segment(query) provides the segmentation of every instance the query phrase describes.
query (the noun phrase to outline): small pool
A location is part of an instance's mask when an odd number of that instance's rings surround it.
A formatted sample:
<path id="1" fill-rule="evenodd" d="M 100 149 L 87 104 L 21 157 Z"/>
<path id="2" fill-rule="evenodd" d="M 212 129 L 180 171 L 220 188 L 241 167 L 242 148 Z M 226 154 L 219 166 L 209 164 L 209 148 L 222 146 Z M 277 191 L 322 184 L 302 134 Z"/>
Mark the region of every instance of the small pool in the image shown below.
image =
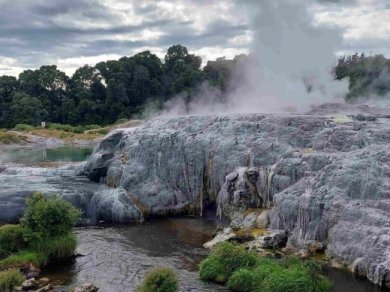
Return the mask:
<path id="1" fill-rule="evenodd" d="M 57 148 L 38 148 L 36 149 L 26 148 L 4 149 L 0 150 L 0 163 L 16 163 L 25 165 L 30 166 L 39 166 L 39 164 L 54 162 L 79 162 L 84 161 L 92 154 L 93 148 L 70 146 L 64 146 Z"/>

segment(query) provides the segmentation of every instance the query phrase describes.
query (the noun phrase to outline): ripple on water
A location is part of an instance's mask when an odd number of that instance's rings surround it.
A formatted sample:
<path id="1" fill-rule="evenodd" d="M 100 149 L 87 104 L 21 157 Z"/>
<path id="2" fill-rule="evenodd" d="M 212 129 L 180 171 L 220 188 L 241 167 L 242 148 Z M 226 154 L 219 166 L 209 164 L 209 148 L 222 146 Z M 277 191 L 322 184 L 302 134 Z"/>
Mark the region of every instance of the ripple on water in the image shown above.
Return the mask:
<path id="1" fill-rule="evenodd" d="M 76 231 L 79 242 L 78 253 L 83 254 L 72 263 L 58 267 L 53 267 L 44 275 L 59 281 L 65 282 L 67 288 L 87 282 L 92 282 L 99 287 L 101 291 L 135 291 L 135 288 L 143 278 L 146 272 L 156 267 L 170 267 L 176 269 L 180 282 L 180 291 L 225 291 L 220 287 L 203 283 L 198 279 L 197 268 L 200 261 L 207 255 L 207 250 L 201 247 L 204 242 L 210 239 L 216 227 L 215 223 L 204 219 L 183 218 L 179 219 L 166 219 L 145 224 L 141 226 L 115 226 L 100 228 L 80 228 Z"/>

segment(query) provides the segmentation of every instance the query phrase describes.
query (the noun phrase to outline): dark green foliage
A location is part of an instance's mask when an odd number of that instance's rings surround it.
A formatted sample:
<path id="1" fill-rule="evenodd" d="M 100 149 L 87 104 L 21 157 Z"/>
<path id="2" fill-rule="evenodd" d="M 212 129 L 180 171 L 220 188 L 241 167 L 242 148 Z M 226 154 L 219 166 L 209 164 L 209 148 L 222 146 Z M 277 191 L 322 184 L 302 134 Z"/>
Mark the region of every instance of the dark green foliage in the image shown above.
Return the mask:
<path id="1" fill-rule="evenodd" d="M 0 128 L 12 128 L 21 123 L 37 126 L 43 121 L 48 123 L 72 125 L 86 125 L 91 124 L 106 125 L 115 123 L 118 119 L 127 119 L 140 116 L 152 109 L 156 111 L 170 98 L 180 95 L 189 103 L 197 95 L 199 86 L 205 82 L 222 90 L 226 90 L 232 72 L 241 56 L 231 60 L 219 59 L 214 62 L 209 62 L 205 69 L 201 68 L 202 61 L 200 57 L 189 53 L 186 47 L 179 45 L 175 45 L 169 48 L 163 62 L 148 50 L 132 56 L 99 63 L 94 67 L 86 65 L 76 70 L 71 79 L 54 66 L 43 66 L 36 70 L 25 70 L 20 74 L 18 79 L 8 76 L 0 76 Z M 81 127 L 75 130 L 81 131 Z"/>
<path id="2" fill-rule="evenodd" d="M 175 292 L 179 291 L 179 287 L 177 278 L 174 271 L 168 268 L 157 268 L 147 274 L 140 285 L 137 289 L 138 292 Z"/>
<path id="3" fill-rule="evenodd" d="M 20 225 L 5 225 L 0 227 L 0 258 L 7 256 L 12 253 L 16 252 L 22 248 L 23 248 L 25 244 L 24 243 L 22 233 L 22 229 Z"/>
<path id="4" fill-rule="evenodd" d="M 355 54 L 350 56 L 340 58 L 336 67 L 335 68 L 335 74 L 337 79 L 349 78 L 349 92 L 347 96 L 347 100 L 353 101 L 358 98 L 367 98 L 371 96 L 383 97 L 390 92 L 390 60 L 381 55 L 367 57 L 363 54 L 361 55 Z"/>
<path id="5" fill-rule="evenodd" d="M 230 277 L 230 278 L 226 285 L 229 289 L 230 290 L 236 292 L 250 292 L 254 290 L 253 286 L 254 278 L 254 273 L 250 270 L 245 269 L 241 269 L 237 271 Z"/>
<path id="6" fill-rule="evenodd" d="M 47 199 L 43 194 L 37 193 L 26 200 L 26 209 L 24 215 L 21 220 L 21 224 L 23 228 L 23 236 L 25 240 L 29 244 L 47 240 L 47 239 L 66 235 L 71 232 L 81 214 L 79 210 L 75 209 L 70 203 L 56 196 Z"/>
<path id="7" fill-rule="evenodd" d="M 15 269 L 11 269 L 4 271 L 0 272 L 0 291 L 5 292 L 12 292 L 14 287 L 15 287 L 21 284 L 24 280 L 25 279 L 23 275 L 19 270 Z"/>
<path id="8" fill-rule="evenodd" d="M 30 131 L 34 129 L 34 127 L 30 125 L 24 124 L 17 124 L 14 128 L 15 131 Z"/>
<path id="9" fill-rule="evenodd" d="M 256 266 L 258 259 L 255 253 L 251 251 L 247 251 L 241 246 L 232 244 L 232 243 L 225 242 L 219 244 L 215 246 L 206 260 L 201 263 L 200 268 L 200 278 L 205 281 L 211 281 L 219 283 L 225 283 L 236 270 L 243 268 L 252 268 Z"/>

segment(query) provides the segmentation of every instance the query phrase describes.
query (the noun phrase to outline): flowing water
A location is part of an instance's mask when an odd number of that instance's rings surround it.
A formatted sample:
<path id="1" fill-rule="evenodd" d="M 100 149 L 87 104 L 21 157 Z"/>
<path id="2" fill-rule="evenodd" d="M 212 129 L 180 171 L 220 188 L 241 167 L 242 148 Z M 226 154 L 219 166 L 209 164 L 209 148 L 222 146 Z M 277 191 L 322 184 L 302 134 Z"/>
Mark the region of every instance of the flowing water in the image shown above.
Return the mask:
<path id="1" fill-rule="evenodd" d="M 153 220 L 140 225 L 130 225 L 95 227 L 85 227 L 76 229 L 78 240 L 78 257 L 69 262 L 48 267 L 44 273 L 52 280 L 61 285 L 60 291 L 68 291 L 73 287 L 87 282 L 91 282 L 98 286 L 102 292 L 112 292 L 133 291 L 147 271 L 155 267 L 170 267 L 176 270 L 180 281 L 180 291 L 225 291 L 221 287 L 200 282 L 197 275 L 198 263 L 209 253 L 202 246 L 206 241 L 210 240 L 217 227 L 224 224 L 206 212 L 205 217 L 201 218 L 195 218 L 191 217 Z M 0 150 L 0 165 L 16 164 L 20 167 L 36 167 L 65 166 L 71 162 L 84 161 L 90 154 L 92 149 L 72 147 L 62 147 L 55 149 L 30 149 Z M 357 278 L 349 273 L 333 269 L 327 269 L 326 274 L 334 283 L 333 292 L 378 292 L 383 290 L 370 284 L 366 279 Z M 28 179 L 30 184 L 35 180 L 43 180 L 42 185 L 46 186 L 46 180 L 38 176 L 28 175 L 19 177 Z M 0 172 L 0 177 L 8 178 Z M 68 179 L 63 177 L 59 180 Z"/>

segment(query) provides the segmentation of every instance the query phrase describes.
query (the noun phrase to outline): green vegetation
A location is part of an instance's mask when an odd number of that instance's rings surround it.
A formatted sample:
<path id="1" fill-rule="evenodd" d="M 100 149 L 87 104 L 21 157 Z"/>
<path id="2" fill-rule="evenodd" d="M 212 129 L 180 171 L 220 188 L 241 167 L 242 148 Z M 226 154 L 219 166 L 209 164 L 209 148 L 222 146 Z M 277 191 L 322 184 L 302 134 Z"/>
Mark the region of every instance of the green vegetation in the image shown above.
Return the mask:
<path id="1" fill-rule="evenodd" d="M 335 68 L 335 72 L 336 78 L 340 80 L 345 78 L 349 78 L 349 92 L 347 95 L 346 99 L 352 101 L 356 100 L 358 98 L 367 98 L 370 96 L 385 97 L 390 91 L 390 60 L 381 55 L 370 56 L 366 57 L 363 53 L 362 55 L 354 54 L 355 55 L 345 56 L 339 59 L 337 66 Z"/>
<path id="2" fill-rule="evenodd" d="M 34 127 L 26 124 L 17 124 L 14 128 L 15 131 L 30 131 L 34 129 Z"/>
<path id="3" fill-rule="evenodd" d="M 200 266 L 200 276 L 201 280 L 205 281 L 209 281 L 219 283 L 226 283 L 234 272 L 242 268 L 253 268 L 256 266 L 258 258 L 254 252 L 250 251 L 246 251 L 244 247 L 236 245 L 227 242 L 223 242 L 225 243 L 218 244 L 211 252 L 207 259 L 202 262 Z"/>
<path id="4" fill-rule="evenodd" d="M 25 243 L 24 244 L 22 233 L 22 229 L 20 225 L 5 225 L 0 227 L 0 258 L 1 258 L 17 251 L 24 247 Z"/>
<path id="5" fill-rule="evenodd" d="M 44 197 L 43 194 L 37 193 L 26 200 L 26 208 L 25 213 L 21 220 L 21 225 L 8 225 L 0 228 L 0 250 L 2 251 L 0 263 L 0 270 L 11 268 L 19 268 L 28 266 L 32 264 L 36 266 L 41 266 L 46 264 L 50 261 L 67 258 L 73 255 L 76 247 L 76 239 L 72 231 L 72 229 L 80 217 L 81 213 L 68 202 L 56 196 L 49 198 Z"/>
<path id="6" fill-rule="evenodd" d="M 4 271 L 0 272 L 0 291 L 5 292 L 12 292 L 14 287 L 19 285 L 24 281 L 24 277 L 20 271 L 16 269 L 11 269 Z"/>
<path id="7" fill-rule="evenodd" d="M 242 292 L 282 292 L 286 291 L 293 292 L 326 292 L 331 291 L 331 283 L 324 277 L 320 273 L 320 268 L 316 265 L 309 261 L 305 261 L 295 258 L 290 258 L 278 261 L 259 257 L 250 251 L 245 251 L 244 247 L 228 243 L 221 243 L 216 246 L 205 260 L 201 263 L 200 270 L 200 278 L 204 281 L 214 282 L 226 285 L 231 291 Z"/>
<path id="8" fill-rule="evenodd" d="M 179 291 L 179 287 L 177 278 L 174 271 L 168 268 L 157 268 L 147 274 L 144 279 L 140 285 L 137 289 L 138 292 L 175 292 Z"/>
<path id="9" fill-rule="evenodd" d="M 47 256 L 43 253 L 34 252 L 34 251 L 25 250 L 17 253 L 13 254 L 8 257 L 4 259 L 0 260 L 0 270 L 2 270 L 12 268 L 20 268 L 27 267 L 31 264 L 37 267 L 39 267 L 45 265 L 48 261 L 48 260 Z"/>
<path id="10" fill-rule="evenodd" d="M 19 143 L 25 140 L 25 137 L 19 135 L 11 132 L 7 132 L 2 130 L 0 130 L 0 144 L 8 144 Z"/>

